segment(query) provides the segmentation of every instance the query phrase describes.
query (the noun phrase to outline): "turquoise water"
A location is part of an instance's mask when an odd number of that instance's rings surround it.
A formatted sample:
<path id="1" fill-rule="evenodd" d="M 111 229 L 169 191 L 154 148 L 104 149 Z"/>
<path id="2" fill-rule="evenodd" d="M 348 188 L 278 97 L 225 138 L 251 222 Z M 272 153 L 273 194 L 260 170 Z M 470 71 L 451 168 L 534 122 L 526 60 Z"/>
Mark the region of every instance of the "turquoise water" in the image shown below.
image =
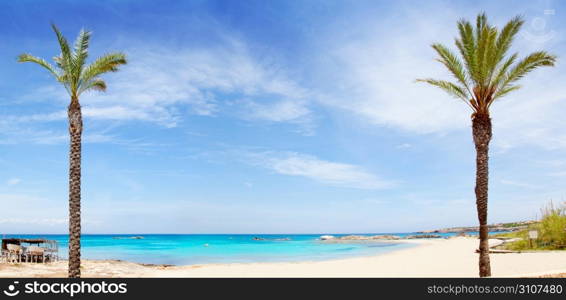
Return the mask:
<path id="1" fill-rule="evenodd" d="M 226 235 L 183 235 L 151 234 L 119 235 L 83 235 L 81 241 L 82 245 L 81 254 L 84 259 L 110 259 L 123 260 L 141 263 L 183 265 L 213 263 L 225 263 L 324 260 L 357 256 L 366 256 L 393 251 L 413 246 L 409 244 L 374 241 L 368 242 L 334 243 L 323 242 L 319 240 L 320 234 L 312 235 L 242 235 L 238 234 Z M 44 238 L 59 241 L 59 253 L 62 258 L 67 258 L 68 235 L 6 235 L 2 237 L 31 238 Z M 142 236 L 144 239 L 131 239 L 136 236 Z M 253 240 L 254 236 L 265 240 Z M 394 234 L 400 236 L 412 233 Z"/>

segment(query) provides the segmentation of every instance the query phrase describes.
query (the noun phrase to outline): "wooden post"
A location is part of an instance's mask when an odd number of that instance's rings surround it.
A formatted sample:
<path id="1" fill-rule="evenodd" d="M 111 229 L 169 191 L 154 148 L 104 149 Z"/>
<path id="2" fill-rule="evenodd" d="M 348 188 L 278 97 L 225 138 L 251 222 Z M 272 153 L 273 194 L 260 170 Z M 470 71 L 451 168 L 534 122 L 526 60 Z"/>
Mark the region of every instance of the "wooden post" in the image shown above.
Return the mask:
<path id="1" fill-rule="evenodd" d="M 530 248 L 533 248 L 533 240 L 536 240 L 538 237 L 538 231 L 536 230 L 531 230 L 528 232 L 529 238 L 529 242 Z"/>

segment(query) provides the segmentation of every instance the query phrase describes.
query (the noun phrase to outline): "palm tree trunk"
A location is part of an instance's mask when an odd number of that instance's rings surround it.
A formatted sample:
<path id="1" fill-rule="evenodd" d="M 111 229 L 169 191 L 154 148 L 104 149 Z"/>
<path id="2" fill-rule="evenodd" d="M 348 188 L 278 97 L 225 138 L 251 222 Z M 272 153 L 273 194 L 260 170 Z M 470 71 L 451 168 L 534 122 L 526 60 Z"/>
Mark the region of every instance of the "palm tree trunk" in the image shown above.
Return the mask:
<path id="1" fill-rule="evenodd" d="M 479 273 L 480 277 L 487 277 L 491 276 L 491 271 L 489 255 L 488 232 L 487 222 L 488 200 L 488 155 L 489 145 L 492 135 L 492 126 L 489 114 L 476 114 L 472 120 L 473 137 L 476 150 L 476 184 L 475 188 L 477 212 L 480 225 L 479 230 L 480 243 L 479 246 Z"/>
<path id="2" fill-rule="evenodd" d="M 80 278 L 80 249 L 81 227 L 81 163 L 81 152 L 82 118 L 80 105 L 77 98 L 73 98 L 68 108 L 69 127 L 70 139 L 70 153 L 69 159 L 70 163 L 69 172 L 69 259 L 68 274 L 69 278 Z"/>

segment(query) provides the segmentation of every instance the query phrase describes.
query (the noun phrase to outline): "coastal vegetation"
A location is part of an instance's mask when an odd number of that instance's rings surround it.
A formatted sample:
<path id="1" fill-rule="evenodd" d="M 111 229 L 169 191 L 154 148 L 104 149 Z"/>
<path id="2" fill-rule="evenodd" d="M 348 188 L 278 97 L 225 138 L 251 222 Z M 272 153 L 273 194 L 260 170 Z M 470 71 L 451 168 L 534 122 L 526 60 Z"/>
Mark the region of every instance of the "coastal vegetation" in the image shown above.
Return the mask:
<path id="1" fill-rule="evenodd" d="M 551 202 L 541 209 L 541 217 L 540 221 L 531 224 L 526 228 L 522 230 L 513 232 L 497 234 L 492 237 L 497 238 L 503 238 L 514 239 L 514 241 L 504 244 L 503 248 L 507 250 L 513 250 L 517 251 L 528 250 L 566 250 L 566 203 L 555 205 Z M 535 232 L 538 237 L 531 239 L 528 232 Z"/>
<path id="2" fill-rule="evenodd" d="M 519 221 L 504 223 L 497 223 L 488 225 L 489 232 L 500 232 L 517 231 L 525 229 L 532 224 L 538 221 Z M 479 226 L 465 226 L 461 227 L 454 227 L 422 231 L 416 232 L 421 234 L 440 233 L 456 233 L 465 234 L 473 232 L 479 232 Z"/>
<path id="3" fill-rule="evenodd" d="M 79 97 L 82 93 L 90 91 L 106 91 L 107 84 L 99 77 L 105 73 L 118 71 L 118 67 L 126 63 L 126 56 L 122 53 L 110 53 L 98 58 L 88 65 L 86 63 L 91 33 L 89 31 L 81 30 L 72 49 L 67 40 L 56 26 L 52 24 L 52 28 L 56 35 L 61 52 L 58 56 L 54 57 L 55 67 L 44 59 L 28 54 L 21 54 L 18 58 L 18 62 L 32 62 L 46 69 L 57 81 L 63 85 L 70 97 L 70 103 L 68 107 L 68 114 L 70 141 L 69 162 L 69 250 L 68 275 L 71 279 L 80 277 L 80 249 L 81 227 L 81 142 L 83 127 L 81 107 Z"/>
<path id="4" fill-rule="evenodd" d="M 500 30 L 496 27 L 489 24 L 485 14 L 479 14 L 476 19 L 476 28 L 467 20 L 458 21 L 459 36 L 455 42 L 461 58 L 442 44 L 435 43 L 431 46 L 439 56 L 438 61 L 444 65 L 456 81 L 454 82 L 429 78 L 416 80 L 438 87 L 454 97 L 463 101 L 472 111 L 472 133 L 476 151 L 476 180 L 475 187 L 476 203 L 479 225 L 480 244 L 479 249 L 479 276 L 484 277 L 491 276 L 489 253 L 487 216 L 488 208 L 488 158 L 489 146 L 492 136 L 492 126 L 490 112 L 491 105 L 497 100 L 520 88 L 518 81 L 535 69 L 545 66 L 554 66 L 557 57 L 544 51 L 534 52 L 519 60 L 518 53 L 507 55 L 515 36 L 520 30 L 524 22 L 521 17 L 515 17 Z"/>

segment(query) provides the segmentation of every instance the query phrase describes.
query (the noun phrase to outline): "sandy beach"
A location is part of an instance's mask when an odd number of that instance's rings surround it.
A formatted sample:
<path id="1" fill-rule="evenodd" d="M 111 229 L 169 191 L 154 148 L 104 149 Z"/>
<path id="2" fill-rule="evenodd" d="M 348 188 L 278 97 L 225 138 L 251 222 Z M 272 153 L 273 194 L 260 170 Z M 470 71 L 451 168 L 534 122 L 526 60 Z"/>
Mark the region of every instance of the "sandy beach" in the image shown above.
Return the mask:
<path id="1" fill-rule="evenodd" d="M 415 247 L 407 248 L 389 253 L 366 257 L 360 257 L 336 260 L 308 262 L 262 263 L 218 264 L 183 266 L 170 266 L 148 265 L 121 261 L 103 260 L 83 260 L 82 271 L 83 277 L 477 277 L 477 255 L 474 251 L 477 247 L 477 239 L 460 237 L 448 239 L 433 239 L 405 241 L 409 243 L 416 243 Z M 566 251 L 551 251 L 547 252 L 491 254 L 492 272 L 494 277 L 537 277 L 547 275 L 566 273 Z M 67 277 L 66 260 L 49 264 L 0 264 L 0 277 Z"/>

